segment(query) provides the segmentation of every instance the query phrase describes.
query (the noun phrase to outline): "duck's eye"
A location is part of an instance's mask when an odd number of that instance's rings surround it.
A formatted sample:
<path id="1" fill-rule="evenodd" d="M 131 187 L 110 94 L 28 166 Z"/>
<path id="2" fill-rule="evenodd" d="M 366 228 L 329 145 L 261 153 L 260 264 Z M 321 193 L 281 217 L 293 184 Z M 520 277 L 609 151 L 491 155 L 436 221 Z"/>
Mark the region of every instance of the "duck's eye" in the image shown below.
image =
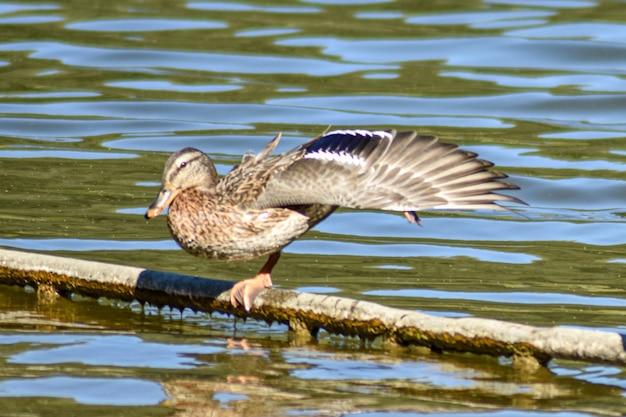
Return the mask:
<path id="1" fill-rule="evenodd" d="M 182 161 L 181 163 L 180 161 L 179 168 L 184 168 L 187 164 L 187 162 L 186 161 Z"/>

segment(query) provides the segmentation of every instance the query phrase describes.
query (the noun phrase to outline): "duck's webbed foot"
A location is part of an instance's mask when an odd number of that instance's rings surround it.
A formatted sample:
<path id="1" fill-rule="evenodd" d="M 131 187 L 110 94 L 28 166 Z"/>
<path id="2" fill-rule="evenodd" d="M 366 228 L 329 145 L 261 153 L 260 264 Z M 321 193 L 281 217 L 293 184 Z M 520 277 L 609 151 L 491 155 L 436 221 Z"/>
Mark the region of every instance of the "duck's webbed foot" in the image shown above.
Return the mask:
<path id="1" fill-rule="evenodd" d="M 246 311 L 250 311 L 252 307 L 254 300 L 262 290 L 273 286 L 271 275 L 267 273 L 260 273 L 254 277 L 236 283 L 231 290 L 230 297 L 231 304 L 235 307 L 244 306 Z"/>
<path id="2" fill-rule="evenodd" d="M 253 305 L 255 299 L 262 290 L 273 286 L 271 272 L 274 266 L 277 262 L 280 256 L 280 252 L 276 253 L 272 254 L 256 276 L 236 283 L 231 290 L 230 297 L 230 302 L 234 307 L 243 306 L 246 311 L 250 311 Z"/>

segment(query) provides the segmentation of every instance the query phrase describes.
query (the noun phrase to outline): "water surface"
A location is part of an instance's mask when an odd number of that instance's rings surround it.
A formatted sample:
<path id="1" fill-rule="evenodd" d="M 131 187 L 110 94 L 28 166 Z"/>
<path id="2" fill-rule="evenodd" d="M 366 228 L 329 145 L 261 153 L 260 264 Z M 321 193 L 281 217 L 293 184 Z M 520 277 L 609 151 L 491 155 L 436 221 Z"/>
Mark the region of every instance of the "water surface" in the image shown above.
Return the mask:
<path id="1" fill-rule="evenodd" d="M 287 249 L 274 273 L 280 287 L 346 296 L 449 317 L 489 317 L 543 326 L 564 325 L 624 332 L 626 293 L 623 276 L 626 237 L 626 124 L 624 120 L 626 81 L 626 5 L 612 1 L 454 1 L 430 4 L 410 1 L 279 1 L 134 3 L 123 0 L 95 5 L 86 1 L 0 3 L 0 176 L 0 246 L 230 280 L 252 276 L 263 260 L 229 265 L 195 259 L 178 249 L 168 234 L 164 217 L 147 223 L 142 216 L 157 190 L 165 158 L 180 147 L 195 146 L 211 155 L 223 175 L 249 150 L 258 151 L 280 130 L 284 135 L 278 151 L 286 151 L 328 128 L 415 129 L 458 144 L 497 164 L 522 189 L 514 194 L 530 203 L 516 213 L 421 213 L 424 227 L 410 226 L 400 214 L 341 210 Z M 560 416 L 620 415 L 625 408 L 626 375 L 621 367 L 553 361 L 548 369 L 527 375 L 505 359 L 399 349 L 323 334 L 315 344 L 291 338 L 284 327 L 128 303 L 74 297 L 51 306 L 39 305 L 31 289 L 2 287 L 0 291 L 0 401 L 7 415 L 119 415 L 158 415 L 413 416 L 427 413 L 444 416 Z"/>

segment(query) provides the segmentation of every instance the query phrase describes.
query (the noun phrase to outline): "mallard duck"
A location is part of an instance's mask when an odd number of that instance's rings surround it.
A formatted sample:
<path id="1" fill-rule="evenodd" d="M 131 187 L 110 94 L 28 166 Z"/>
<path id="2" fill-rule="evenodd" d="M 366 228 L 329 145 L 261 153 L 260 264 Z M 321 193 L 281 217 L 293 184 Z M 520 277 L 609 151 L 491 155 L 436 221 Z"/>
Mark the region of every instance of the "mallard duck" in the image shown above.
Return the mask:
<path id="1" fill-rule="evenodd" d="M 164 170 L 161 189 L 144 216 L 149 220 L 169 207 L 168 226 L 173 237 L 184 250 L 195 256 L 228 261 L 244 261 L 265 256 L 270 256 L 256 276 L 236 283 L 231 291 L 230 301 L 236 307 L 241 305 L 249 312 L 257 295 L 264 289 L 272 286 L 271 273 L 280 256 L 281 250 L 340 207 L 360 209 L 378 209 L 402 212 L 411 223 L 421 223 L 416 211 L 427 209 L 508 209 L 498 204 L 503 201 L 526 204 L 518 198 L 496 193 L 501 190 L 513 190 L 519 187 L 501 180 L 507 175 L 489 169 L 494 164 L 477 158 L 477 154 L 459 149 L 456 145 L 439 142 L 436 136 L 424 136 L 412 131 L 333 130 L 276 157 L 269 157 L 279 142 L 281 135 L 277 135 L 258 155 L 245 154 L 240 164 L 219 180 L 213 161 L 202 151 L 187 147 L 170 156 Z"/>

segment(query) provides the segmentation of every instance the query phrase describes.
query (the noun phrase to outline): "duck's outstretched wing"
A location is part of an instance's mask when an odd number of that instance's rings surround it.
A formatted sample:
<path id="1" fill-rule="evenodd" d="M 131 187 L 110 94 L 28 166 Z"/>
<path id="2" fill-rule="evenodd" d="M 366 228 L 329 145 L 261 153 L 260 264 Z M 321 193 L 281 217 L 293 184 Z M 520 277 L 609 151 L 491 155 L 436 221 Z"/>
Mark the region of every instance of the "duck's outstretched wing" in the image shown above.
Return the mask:
<path id="1" fill-rule="evenodd" d="M 284 169 L 269 178 L 262 193 L 258 197 L 256 204 L 258 208 L 311 204 L 335 205 L 352 208 L 367 208 L 397 211 L 412 211 L 426 209 L 504 209 L 497 202 L 525 203 L 519 199 L 508 195 L 499 194 L 498 191 L 519 189 L 515 185 L 502 181 L 506 175 L 490 169 L 494 164 L 477 158 L 475 153 L 462 150 L 455 145 L 442 143 L 435 136 L 421 136 L 414 132 L 351 130 L 335 130 L 311 141 L 285 155 L 299 155 Z"/>

